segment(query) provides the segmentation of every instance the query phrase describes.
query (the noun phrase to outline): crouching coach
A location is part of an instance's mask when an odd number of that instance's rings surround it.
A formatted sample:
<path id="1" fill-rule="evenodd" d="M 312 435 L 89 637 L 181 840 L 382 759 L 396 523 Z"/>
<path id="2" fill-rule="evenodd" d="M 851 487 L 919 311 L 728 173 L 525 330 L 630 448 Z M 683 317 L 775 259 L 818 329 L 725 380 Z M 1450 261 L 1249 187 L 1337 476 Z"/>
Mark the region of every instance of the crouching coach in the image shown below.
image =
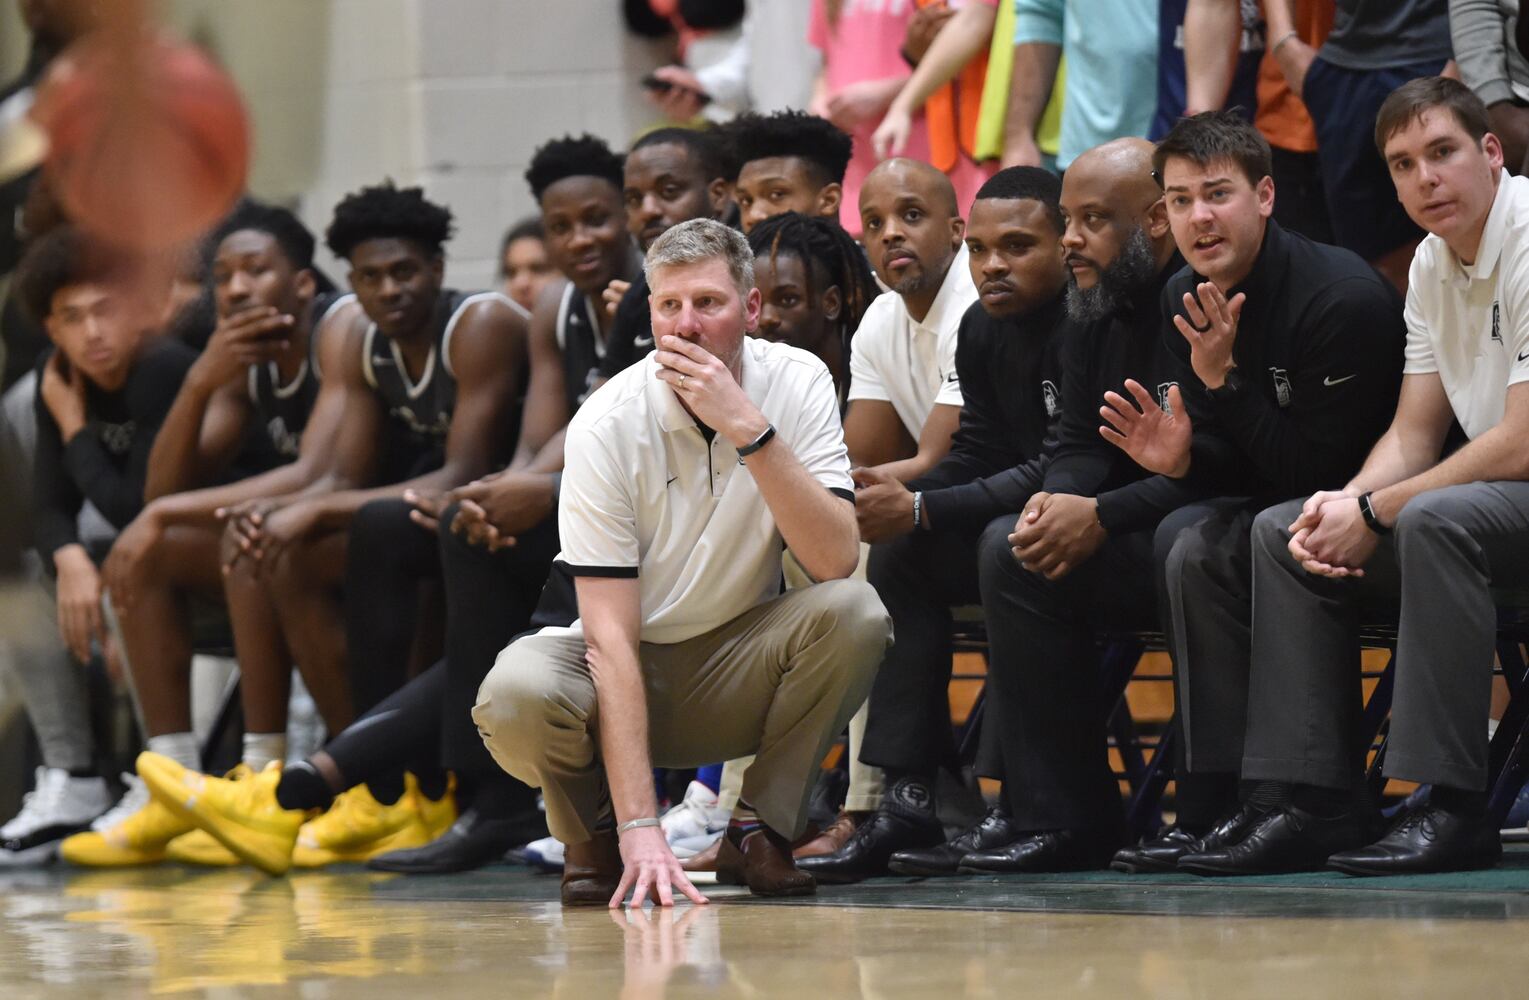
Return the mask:
<path id="1" fill-rule="evenodd" d="M 751 250 L 742 235 L 709 219 L 674 226 L 650 247 L 645 265 L 657 351 L 598 389 L 569 424 L 559 512 L 562 549 L 533 624 L 540 627 L 507 647 L 481 687 L 474 717 L 490 751 L 506 772 L 543 790 L 551 833 L 568 845 L 561 893 L 564 904 L 671 902 L 676 891 L 704 903 L 671 854 L 657 818 L 652 766 L 683 767 L 755 754 L 721 848 L 719 880 L 745 883 L 757 895 L 813 893 L 814 881 L 791 863 L 790 841 L 803 832 L 813 780 L 830 743 L 862 703 L 891 637 L 890 619 L 870 585 L 849 579 L 859 556 L 852 485 L 832 378 L 822 362 L 804 351 L 745 335 L 756 326 L 761 300 L 753 282 Z M 783 543 L 819 585 L 780 593 Z"/>

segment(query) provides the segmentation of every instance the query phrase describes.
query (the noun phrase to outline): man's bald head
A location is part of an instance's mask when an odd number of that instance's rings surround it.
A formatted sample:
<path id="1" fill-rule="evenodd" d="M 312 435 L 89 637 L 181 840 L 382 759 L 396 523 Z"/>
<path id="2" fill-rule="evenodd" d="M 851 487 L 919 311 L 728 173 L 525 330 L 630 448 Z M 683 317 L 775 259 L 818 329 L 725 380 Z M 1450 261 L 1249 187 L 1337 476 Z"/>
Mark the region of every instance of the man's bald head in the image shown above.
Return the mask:
<path id="1" fill-rule="evenodd" d="M 1152 175 L 1154 145 L 1144 138 L 1129 137 L 1113 140 L 1084 152 L 1070 165 L 1064 178 L 1064 183 L 1076 177 L 1076 181 L 1098 189 L 1123 207 L 1132 206 L 1137 211 L 1161 197 L 1161 189 Z"/>
<path id="2" fill-rule="evenodd" d="M 951 182 L 943 172 L 923 162 L 899 158 L 883 162 L 869 173 L 858 196 L 863 241 L 878 276 L 901 297 L 915 318 L 921 320 L 936 296 L 961 245 L 964 228 Z"/>
<path id="3" fill-rule="evenodd" d="M 954 187 L 945 173 L 925 162 L 906 158 L 893 158 L 878 164 L 867 176 L 861 187 L 860 205 L 863 214 L 867 190 L 887 188 L 917 192 L 930 206 L 950 217 L 960 216 L 960 212 Z"/>
<path id="4" fill-rule="evenodd" d="M 1141 138 L 1120 138 L 1081 154 L 1069 167 L 1063 179 L 1061 206 L 1067 223 L 1062 242 L 1071 275 L 1068 309 L 1075 319 L 1089 320 L 1104 317 L 1154 278 L 1174 252 L 1160 187 L 1152 176 L 1154 145 Z"/>

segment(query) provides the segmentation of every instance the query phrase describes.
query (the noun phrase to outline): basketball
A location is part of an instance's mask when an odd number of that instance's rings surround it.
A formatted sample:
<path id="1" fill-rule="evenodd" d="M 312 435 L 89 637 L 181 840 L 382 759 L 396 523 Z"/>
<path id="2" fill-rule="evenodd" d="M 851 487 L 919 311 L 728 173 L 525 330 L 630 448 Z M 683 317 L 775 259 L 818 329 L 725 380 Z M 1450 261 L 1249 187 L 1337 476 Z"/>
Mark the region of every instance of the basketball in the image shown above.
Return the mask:
<path id="1" fill-rule="evenodd" d="M 68 212 L 81 226 L 103 240 L 135 250 L 159 250 L 196 238 L 228 212 L 245 187 L 250 151 L 249 125 L 244 105 L 232 80 L 200 51 L 186 44 L 154 39 L 127 53 L 88 38 L 63 57 L 41 92 L 33 115 L 49 136 L 50 150 L 46 168 Z"/>

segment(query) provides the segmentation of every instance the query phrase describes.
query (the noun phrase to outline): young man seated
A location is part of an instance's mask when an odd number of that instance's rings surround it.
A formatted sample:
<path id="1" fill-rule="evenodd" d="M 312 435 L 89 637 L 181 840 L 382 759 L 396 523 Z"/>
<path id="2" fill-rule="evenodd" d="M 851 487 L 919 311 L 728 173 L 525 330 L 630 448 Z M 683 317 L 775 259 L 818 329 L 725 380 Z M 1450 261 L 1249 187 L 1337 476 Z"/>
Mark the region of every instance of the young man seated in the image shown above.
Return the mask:
<path id="1" fill-rule="evenodd" d="M 1189 505 L 1165 520 L 1159 529 L 1161 617 L 1174 670 L 1183 755 L 1176 762 L 1176 823 L 1141 845 L 1122 849 L 1111 865 L 1125 871 L 1173 870 L 1179 857 L 1237 839 L 1261 812 L 1262 790 L 1248 788 L 1248 808 L 1239 808 L 1238 776 L 1246 729 L 1248 637 L 1252 598 L 1250 528 L 1259 510 L 1352 475 L 1383 430 L 1400 386 L 1404 329 L 1400 296 L 1356 254 L 1287 232 L 1271 218 L 1277 198 L 1268 143 L 1254 127 L 1232 112 L 1216 112 L 1181 119 L 1154 151 L 1176 243 L 1189 264 L 1165 291 L 1169 347 L 1187 361 L 1227 442 L 1235 449 L 1238 474 L 1221 489 L 1232 494 Z M 1190 427 L 1166 416 L 1145 392 L 1133 401 L 1111 395 L 1109 437 L 1145 466 L 1166 474 L 1189 465 Z M 1159 433 L 1173 427 L 1179 436 L 1172 446 Z"/>
<path id="2" fill-rule="evenodd" d="M 1402 85 L 1384 102 L 1374 136 L 1406 212 L 1429 232 L 1415 256 L 1407 286 L 1405 373 L 1394 417 L 1356 476 L 1340 487 L 1265 510 L 1253 523 L 1251 672 L 1242 779 L 1276 784 L 1267 808 L 1239 839 L 1181 858 L 1179 868 L 1201 874 L 1236 874 L 1330 868 L 1356 875 L 1388 875 L 1491 867 L 1502 854 L 1498 831 L 1486 811 L 1489 713 L 1497 618 L 1491 589 L 1529 584 L 1529 467 L 1523 442 L 1529 430 L 1529 256 L 1521 222 L 1529 208 L 1529 180 L 1508 174 L 1481 100 L 1456 80 L 1429 76 Z M 1398 607 L 1397 669 L 1384 775 L 1433 786 L 1426 801 L 1406 811 L 1384 836 L 1375 841 L 1362 779 L 1367 741 L 1360 736 L 1359 607 Z M 1456 421 L 1469 440 L 1451 454 L 1442 449 Z"/>
<path id="3" fill-rule="evenodd" d="M 1119 787 L 1109 767 L 1098 638 L 1105 629 L 1155 629 L 1153 529 L 1176 508 L 1207 494 L 1226 461 L 1189 368 L 1169 350 L 1163 335 L 1162 288 L 1184 261 L 1177 255 L 1146 140 L 1123 138 L 1089 150 L 1072 163 L 1063 180 L 1062 205 L 1068 220 L 1062 243 L 1074 281 L 1066 301 L 1077 328 L 1068 332 L 1063 355 L 1062 413 L 1055 446 L 1049 449 L 1043 475 L 1018 520 L 992 521 L 979 540 L 978 579 L 989 634 L 990 664 L 984 725 L 996 738 L 984 772 L 1002 779 L 1007 822 L 1001 830 L 970 830 L 971 850 L 957 861 L 957 872 L 1034 872 L 1103 867 L 1121 843 L 1123 819 Z M 1131 382 L 1152 388 L 1174 413 L 1195 413 L 1195 475 L 1181 480 L 1153 474 L 1100 436 L 1098 411 L 1108 392 L 1121 392 Z"/>
<path id="4" fill-rule="evenodd" d="M 508 467 L 450 491 L 414 489 L 404 495 L 413 508 L 411 531 L 433 530 L 449 607 L 444 659 L 382 699 L 313 756 L 286 769 L 275 789 L 275 803 L 289 815 L 264 841 L 263 854 L 306 868 L 338 861 L 362 861 L 382 870 L 415 873 L 460 871 L 485 865 L 544 830 L 530 791 L 495 767 L 471 723 L 470 712 L 478 687 L 498 652 L 528 624 L 558 544 L 555 514 L 564 428 L 598 365 L 601 328 L 592 304 L 610 281 L 631 276 L 636 257 L 621 218 L 621 161 L 603 142 L 587 137 L 553 139 L 536 151 L 526 177 L 539 204 L 551 262 L 568 280 L 545 289 L 530 324 L 530 377 L 517 448 Z M 452 770 L 462 814 L 448 829 L 435 828 L 426 844 L 406 845 L 417 796 L 404 793 L 407 768 Z M 299 829 L 303 815 L 314 809 L 329 809 L 323 817 Z"/>
<path id="5" fill-rule="evenodd" d="M 66 225 L 34 242 L 17 271 L 17 290 L 27 310 L 45 330 L 54 347 L 40 358 L 34 408 L 37 430 L 33 475 L 33 537 L 54 594 L 47 604 L 70 655 L 62 662 L 51 656 L 18 656 L 15 676 L 42 752 L 43 764 L 22 811 L 0 830 L 0 863 L 44 863 L 52 858 L 61 839 L 84 829 L 110 806 L 110 791 L 96 768 L 85 667 L 106 644 L 103 622 L 100 562 L 107 546 L 87 543 L 78 530 L 78 518 L 87 501 L 115 528 L 125 528 L 143 507 L 144 483 L 154 437 L 195 355 L 186 346 L 156 334 L 167 312 L 168 289 L 159 301 L 148 301 L 131 287 L 129 264 Z"/>
<path id="6" fill-rule="evenodd" d="M 473 716 L 491 752 L 504 769 L 543 790 L 551 832 L 568 846 L 562 886 L 564 904 L 619 904 L 626 897 L 672 904 L 674 888 L 702 902 L 666 843 L 657 817 L 651 765 L 690 766 L 756 753 L 723 841 L 720 876 L 769 895 L 811 893 L 815 882 L 792 865 L 789 843 L 805 826 L 807 804 L 823 753 L 862 701 L 891 633 L 887 616 L 867 584 L 846 580 L 858 562 L 849 473 L 832 381 L 822 362 L 801 351 L 744 335 L 757 325 L 760 299 L 752 274 L 753 254 L 741 235 L 714 220 L 694 220 L 672 228 L 653 245 L 646 259 L 658 352 L 607 383 L 571 423 L 560 513 L 561 552 L 535 622 L 543 627 L 508 646 L 485 681 Z M 819 585 L 778 594 L 783 542 Z"/>
<path id="7" fill-rule="evenodd" d="M 872 543 L 867 576 L 891 612 L 898 640 L 881 665 L 870 697 L 861 760 L 887 770 L 890 785 L 880 800 L 861 806 L 876 810 L 839 851 L 802 865 L 823 880 L 847 881 L 885 873 L 894 852 L 916 852 L 945 840 L 932 808 L 936 769 L 956 766 L 947 693 L 950 675 L 950 606 L 978 603 L 977 539 L 994 518 L 1022 506 L 1038 482 L 1037 464 L 1060 407 L 1060 353 L 1065 323 L 1060 181 L 1046 170 L 1024 167 L 1001 171 L 980 188 L 965 231 L 970 280 L 979 297 L 961 317 L 955 363 L 964 403 L 951 451 L 927 473 L 907 484 L 871 469 L 858 472 L 857 512 L 863 540 Z M 956 854 L 947 865 L 934 858 L 902 858 L 902 869 L 918 874 L 949 873 L 970 846 L 964 841 L 943 854 Z M 1011 470 L 1025 471 L 1024 486 L 1010 486 Z"/>
<path id="8" fill-rule="evenodd" d="M 225 586 L 245 694 L 247 729 L 276 743 L 285 729 L 285 716 L 251 718 L 251 687 L 275 693 L 258 704 L 283 707 L 293 662 L 299 666 L 330 732 L 340 733 L 354 716 L 347 671 L 345 629 L 339 594 L 352 520 L 374 500 L 401 499 L 406 490 L 445 491 L 480 476 L 504 460 L 525 351 L 525 324 L 517 308 L 497 294 L 475 296 L 442 288 L 444 244 L 451 234 L 451 212 L 426 200 L 421 190 L 384 184 L 350 195 L 339 204 L 327 235 L 330 248 L 351 265 L 350 281 L 365 316 L 354 349 L 325 369 L 321 396 L 337 392 L 341 414 L 328 472 L 304 490 L 236 507 L 224 537 Z M 144 753 L 138 769 L 153 795 L 183 822 L 201 826 L 241 859 L 275 873 L 291 864 L 291 842 L 280 837 L 289 825 L 294 835 L 304 816 L 279 809 L 274 795 L 280 769 L 272 766 L 247 780 L 225 782 L 196 773 L 164 755 Z M 420 843 L 451 825 L 453 806 L 411 787 L 407 791 L 422 816 L 416 832 Z"/>
<path id="9" fill-rule="evenodd" d="M 733 197 L 738 206 L 741 226 L 746 235 L 762 220 L 789 210 L 837 221 L 843 196 L 843 180 L 852 152 L 852 138 L 826 119 L 800 111 L 783 111 L 767 115 L 742 114 L 724 126 L 736 175 L 733 185 Z"/>
<path id="10" fill-rule="evenodd" d="M 328 466 L 341 414 L 331 393 L 326 409 L 315 411 L 324 366 L 337 367 L 347 351 L 347 334 L 360 313 L 352 295 L 319 294 L 312 259 L 315 239 L 291 212 L 247 202 L 212 236 L 212 288 L 219 323 L 176 397 L 150 455 L 145 493 L 151 502 L 117 540 L 103 570 L 149 748 L 195 770 L 201 767 L 200 749 L 191 729 L 190 673 L 194 608 L 222 604 L 220 510 L 247 501 L 296 492 L 312 484 Z M 152 802 L 141 781 L 130 777 L 128 793 L 108 821 L 63 843 L 60 855 L 74 863 L 89 866 L 142 865 L 172 859 L 231 862 L 234 858 L 208 837 L 186 835 L 188 827 Z M 263 473 L 214 487 L 204 484 L 228 476 L 241 444 L 254 435 L 284 463 Z M 281 751 L 268 734 L 258 731 L 246 735 L 240 775 L 261 769 Z M 258 706 L 251 718 L 283 718 L 284 704 Z M 253 686 L 247 694 L 258 700 L 273 693 Z"/>

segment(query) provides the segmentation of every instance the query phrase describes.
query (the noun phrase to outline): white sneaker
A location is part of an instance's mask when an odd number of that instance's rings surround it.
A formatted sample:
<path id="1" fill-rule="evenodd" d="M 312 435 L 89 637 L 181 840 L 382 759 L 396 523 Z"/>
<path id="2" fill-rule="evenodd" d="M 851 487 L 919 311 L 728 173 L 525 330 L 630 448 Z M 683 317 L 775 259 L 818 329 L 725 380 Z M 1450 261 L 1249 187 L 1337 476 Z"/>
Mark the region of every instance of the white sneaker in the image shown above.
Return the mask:
<path id="1" fill-rule="evenodd" d="M 693 780 L 689 785 L 683 800 L 664 814 L 660 821 L 667 840 L 676 857 L 682 859 L 692 856 L 707 847 L 725 830 L 730 813 L 719 808 L 718 794 L 700 783 Z"/>
<path id="2" fill-rule="evenodd" d="M 37 767 L 35 774 L 34 788 L 24 796 L 21 811 L 0 829 L 0 867 L 7 867 L 44 864 L 52 859 L 60 842 L 67 837 L 84 830 L 111 805 L 109 789 L 102 777 L 79 778 L 60 768 Z"/>
<path id="3" fill-rule="evenodd" d="M 529 843 L 522 849 L 527 864 L 534 868 L 547 872 L 561 872 L 564 866 L 565 854 L 565 845 L 553 837 L 549 836 Z"/>
<path id="4" fill-rule="evenodd" d="M 136 773 L 124 772 L 118 775 L 126 790 L 120 799 L 90 824 L 90 829 L 97 832 L 104 832 L 115 827 L 127 818 L 145 808 L 153 798 L 144 782 Z"/>

